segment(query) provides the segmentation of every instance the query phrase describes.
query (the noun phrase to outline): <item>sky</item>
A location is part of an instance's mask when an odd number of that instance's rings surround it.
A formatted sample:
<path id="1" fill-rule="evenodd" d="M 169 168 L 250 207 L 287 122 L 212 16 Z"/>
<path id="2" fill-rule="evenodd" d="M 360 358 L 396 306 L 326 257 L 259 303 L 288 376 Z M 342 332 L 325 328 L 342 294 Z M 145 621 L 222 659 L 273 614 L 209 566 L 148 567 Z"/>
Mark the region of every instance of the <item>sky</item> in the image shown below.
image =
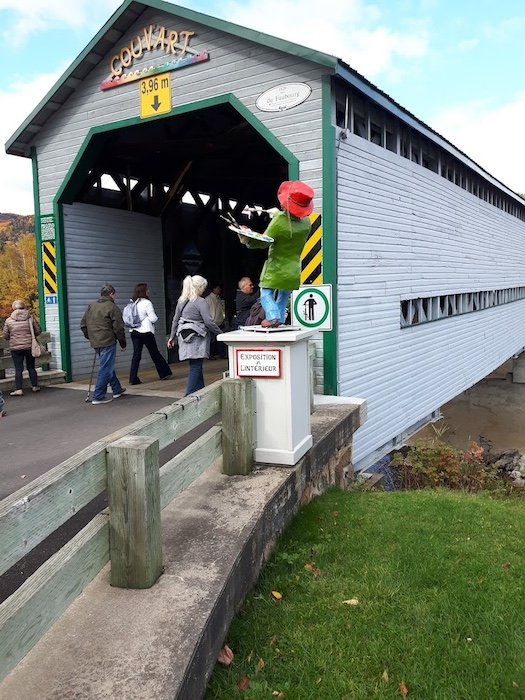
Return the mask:
<path id="1" fill-rule="evenodd" d="M 522 0 L 405 0 L 270 0 L 194 0 L 177 4 L 337 56 L 473 159 L 478 164 L 516 193 L 525 193 L 525 5 Z M 32 167 L 29 159 L 6 155 L 4 145 L 121 3 L 117 0 L 0 0 L 0 213 L 33 214 Z"/>

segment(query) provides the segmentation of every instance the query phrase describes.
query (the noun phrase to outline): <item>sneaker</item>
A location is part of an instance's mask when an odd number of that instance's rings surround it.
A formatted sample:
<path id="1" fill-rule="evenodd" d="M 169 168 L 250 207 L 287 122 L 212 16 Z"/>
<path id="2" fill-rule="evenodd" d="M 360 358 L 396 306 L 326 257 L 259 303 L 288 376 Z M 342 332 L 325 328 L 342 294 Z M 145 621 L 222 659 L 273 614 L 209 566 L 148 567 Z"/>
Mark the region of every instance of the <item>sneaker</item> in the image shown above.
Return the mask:
<path id="1" fill-rule="evenodd" d="M 111 402 L 113 399 L 110 397 L 100 400 L 92 400 L 92 404 L 94 405 L 105 404 Z"/>
<path id="2" fill-rule="evenodd" d="M 32 388 L 32 392 L 35 393 L 41 391 L 41 387 L 39 386 L 33 386 Z"/>
<path id="3" fill-rule="evenodd" d="M 10 396 L 23 396 L 23 391 L 22 389 L 18 389 L 11 392 L 10 391 Z"/>
<path id="4" fill-rule="evenodd" d="M 122 388 L 120 393 L 114 394 L 113 395 L 113 399 L 117 399 L 121 397 L 126 391 L 126 388 Z"/>

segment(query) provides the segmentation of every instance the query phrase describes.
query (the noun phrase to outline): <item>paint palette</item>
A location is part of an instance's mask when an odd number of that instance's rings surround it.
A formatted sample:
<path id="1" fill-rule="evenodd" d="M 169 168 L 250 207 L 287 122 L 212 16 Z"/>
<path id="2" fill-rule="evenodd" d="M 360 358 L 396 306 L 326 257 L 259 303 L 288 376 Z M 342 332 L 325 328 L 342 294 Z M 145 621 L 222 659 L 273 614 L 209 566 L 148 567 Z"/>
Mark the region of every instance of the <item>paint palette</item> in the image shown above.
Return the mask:
<path id="1" fill-rule="evenodd" d="M 228 228 L 238 234 L 240 234 L 252 239 L 268 243 L 273 243 L 274 239 L 264 234 L 254 231 L 247 227 L 243 225 L 230 224 Z"/>

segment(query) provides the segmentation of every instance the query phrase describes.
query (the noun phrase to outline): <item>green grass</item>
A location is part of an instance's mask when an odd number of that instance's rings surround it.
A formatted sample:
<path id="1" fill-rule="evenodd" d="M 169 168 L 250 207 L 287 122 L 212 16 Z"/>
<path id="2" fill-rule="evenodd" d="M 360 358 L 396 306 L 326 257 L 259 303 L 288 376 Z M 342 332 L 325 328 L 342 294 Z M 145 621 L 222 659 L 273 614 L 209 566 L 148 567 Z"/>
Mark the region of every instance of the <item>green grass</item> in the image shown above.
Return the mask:
<path id="1" fill-rule="evenodd" d="M 345 492 L 332 490 L 303 509 L 287 531 L 233 624 L 226 641 L 236 656 L 230 667 L 216 666 L 205 699 L 210 700 L 283 698 L 287 700 L 368 700 L 372 698 L 401 698 L 400 683 L 406 684 L 409 699 L 478 700 L 525 698 L 525 502 L 439 490 L 386 493 Z M 248 689 L 240 691 L 237 684 L 245 674 L 250 679 Z M 320 569 L 320 576 L 303 568 L 308 563 Z M 357 607 L 342 603 L 353 597 L 359 600 Z M 272 599 L 272 591 L 283 593 L 280 602 Z"/>

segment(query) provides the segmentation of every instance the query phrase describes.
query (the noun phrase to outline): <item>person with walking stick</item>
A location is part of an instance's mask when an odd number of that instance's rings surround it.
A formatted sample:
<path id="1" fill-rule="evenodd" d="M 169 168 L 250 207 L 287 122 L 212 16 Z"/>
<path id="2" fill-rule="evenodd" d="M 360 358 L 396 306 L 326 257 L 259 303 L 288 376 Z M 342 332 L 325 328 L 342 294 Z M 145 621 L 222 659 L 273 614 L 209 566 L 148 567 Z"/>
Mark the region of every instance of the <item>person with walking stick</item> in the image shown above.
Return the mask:
<path id="1" fill-rule="evenodd" d="M 111 284 L 105 284 L 100 291 L 100 298 L 94 303 L 89 305 L 81 321 L 80 327 L 85 337 L 94 349 L 100 360 L 95 388 L 91 404 L 96 405 L 107 403 L 122 396 L 125 391 L 115 373 L 116 348 L 117 340 L 123 352 L 126 348 L 126 341 L 124 325 L 121 311 L 115 302 L 116 290 Z M 106 393 L 108 384 L 112 387 L 112 397 L 107 397 Z"/>

